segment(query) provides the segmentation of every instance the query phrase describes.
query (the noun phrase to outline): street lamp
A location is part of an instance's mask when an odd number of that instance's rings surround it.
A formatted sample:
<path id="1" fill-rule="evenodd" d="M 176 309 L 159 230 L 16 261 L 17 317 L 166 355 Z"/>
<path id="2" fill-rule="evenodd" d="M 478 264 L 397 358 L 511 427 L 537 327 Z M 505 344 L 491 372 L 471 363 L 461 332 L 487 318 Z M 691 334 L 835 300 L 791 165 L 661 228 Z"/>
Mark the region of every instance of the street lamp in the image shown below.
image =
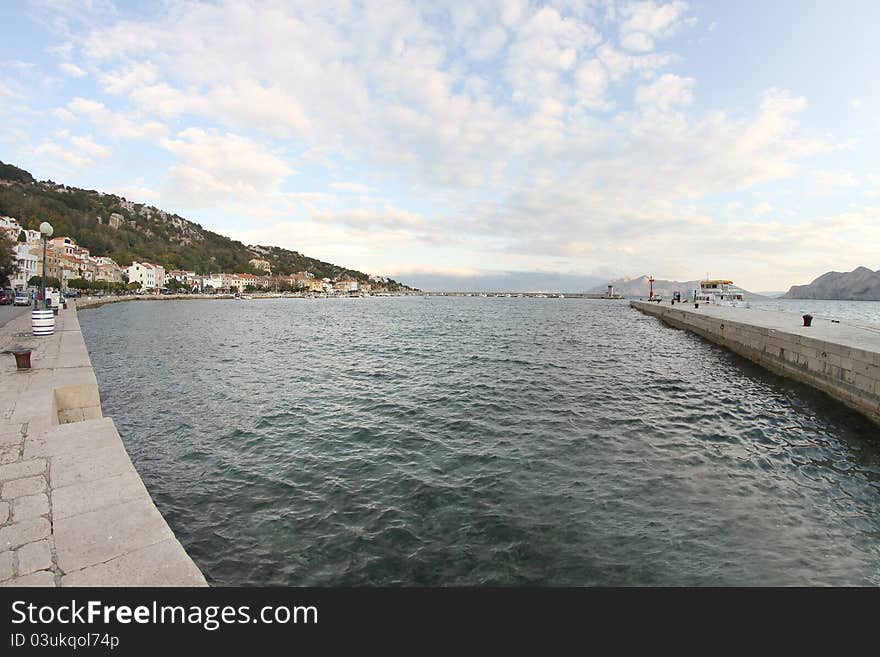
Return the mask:
<path id="1" fill-rule="evenodd" d="M 44 308 L 49 308 L 46 298 L 46 263 L 47 241 L 53 234 L 54 230 L 51 224 L 47 222 L 42 222 L 39 227 L 40 232 L 43 240 L 43 270 L 41 296 Z"/>

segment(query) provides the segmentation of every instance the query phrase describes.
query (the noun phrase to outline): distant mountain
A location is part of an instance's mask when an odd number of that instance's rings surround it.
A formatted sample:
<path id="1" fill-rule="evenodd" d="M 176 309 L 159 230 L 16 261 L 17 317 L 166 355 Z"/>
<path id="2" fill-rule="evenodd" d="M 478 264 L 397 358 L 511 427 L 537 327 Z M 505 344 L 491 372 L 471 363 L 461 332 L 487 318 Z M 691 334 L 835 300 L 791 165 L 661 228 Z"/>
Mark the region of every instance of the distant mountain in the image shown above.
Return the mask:
<path id="1" fill-rule="evenodd" d="M 365 281 L 371 278 L 366 273 L 312 258 L 290 250 L 274 246 L 249 246 L 204 228 L 177 215 L 115 195 L 58 184 L 50 180 L 37 182 L 30 173 L 13 165 L 0 162 L 0 216 L 8 216 L 18 219 L 26 229 L 37 229 L 41 221 L 49 221 L 53 226 L 55 236 L 68 236 L 97 256 L 109 256 L 122 266 L 128 266 L 134 259 L 163 265 L 167 269 L 193 270 L 202 273 L 218 272 L 263 274 L 250 260 L 269 262 L 273 274 L 288 274 L 307 270 L 319 278 L 348 277 Z M 395 290 L 407 287 L 390 279 L 385 287 Z"/>
<path id="2" fill-rule="evenodd" d="M 407 282 L 425 291 L 444 292 L 560 292 L 564 293 L 578 292 L 599 283 L 602 279 L 594 276 L 561 273 L 557 274 L 545 272 L 513 271 L 498 271 L 458 275 L 427 272 L 423 273 L 413 272 L 406 275 Z"/>
<path id="3" fill-rule="evenodd" d="M 807 285 L 792 286 L 783 298 L 798 299 L 855 300 L 880 301 L 880 271 L 875 271 L 863 266 L 849 272 L 830 272 L 823 274 Z"/>
<path id="4" fill-rule="evenodd" d="M 648 298 L 650 294 L 649 276 L 644 275 L 636 278 L 622 278 L 610 281 L 614 288 L 614 292 L 625 297 Z M 700 280 L 686 281 L 676 281 L 660 279 L 654 279 L 654 295 L 669 299 L 675 291 L 680 292 L 683 298 L 689 298 L 694 290 L 700 290 Z M 745 290 L 734 285 L 734 289 L 742 292 L 745 299 L 754 299 L 763 298 L 761 295 Z M 607 291 L 607 284 L 588 290 L 592 293 L 603 293 Z"/>

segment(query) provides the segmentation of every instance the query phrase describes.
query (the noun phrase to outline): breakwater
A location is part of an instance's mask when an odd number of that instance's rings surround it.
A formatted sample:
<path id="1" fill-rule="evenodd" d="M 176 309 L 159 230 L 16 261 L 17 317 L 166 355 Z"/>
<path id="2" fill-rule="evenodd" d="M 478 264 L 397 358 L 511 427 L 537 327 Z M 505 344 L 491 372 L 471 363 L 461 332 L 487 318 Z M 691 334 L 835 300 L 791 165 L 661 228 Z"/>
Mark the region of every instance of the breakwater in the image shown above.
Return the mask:
<path id="1" fill-rule="evenodd" d="M 800 316 L 782 312 L 701 304 L 698 309 L 691 304 L 670 304 L 633 301 L 629 305 L 643 313 L 655 316 L 670 326 L 691 331 L 777 373 L 817 388 L 876 422 L 880 422 L 880 328 L 821 318 L 814 318 L 811 326 L 804 326 Z"/>
<path id="2" fill-rule="evenodd" d="M 96 378 L 80 329 L 75 303 L 58 313 L 53 336 L 32 337 L 29 312 L 0 327 L 0 343 L 3 349 L 20 346 L 31 349 L 31 368 L 18 370 L 11 354 L 0 359 L 0 586 L 205 586 L 205 578 L 172 533 L 133 465 L 112 419 L 104 416 Z"/>
<path id="3" fill-rule="evenodd" d="M 218 295 L 209 295 L 187 294 L 185 295 L 132 295 L 116 296 L 94 297 L 85 297 L 77 300 L 76 304 L 77 308 L 81 310 L 98 307 L 109 304 L 125 302 L 140 301 L 166 301 L 189 300 L 215 300 L 230 299 L 234 297 L 228 294 Z"/>

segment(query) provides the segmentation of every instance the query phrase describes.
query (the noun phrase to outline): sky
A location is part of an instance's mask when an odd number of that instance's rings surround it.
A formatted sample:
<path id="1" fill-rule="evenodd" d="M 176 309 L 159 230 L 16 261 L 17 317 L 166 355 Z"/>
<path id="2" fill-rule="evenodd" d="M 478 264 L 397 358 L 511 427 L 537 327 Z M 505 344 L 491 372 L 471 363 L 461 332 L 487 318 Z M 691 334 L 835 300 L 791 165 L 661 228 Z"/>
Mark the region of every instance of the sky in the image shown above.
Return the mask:
<path id="1" fill-rule="evenodd" d="M 749 290 L 784 290 L 831 270 L 880 269 L 880 83 L 880 2 L 718 1 L 379 2 L 35 0 L 0 2 L 0 160 L 26 168 L 38 178 L 119 194 L 170 211 L 248 244 L 272 244 L 428 289 L 580 290 L 616 278 L 650 274 L 663 279 L 729 278 Z"/>

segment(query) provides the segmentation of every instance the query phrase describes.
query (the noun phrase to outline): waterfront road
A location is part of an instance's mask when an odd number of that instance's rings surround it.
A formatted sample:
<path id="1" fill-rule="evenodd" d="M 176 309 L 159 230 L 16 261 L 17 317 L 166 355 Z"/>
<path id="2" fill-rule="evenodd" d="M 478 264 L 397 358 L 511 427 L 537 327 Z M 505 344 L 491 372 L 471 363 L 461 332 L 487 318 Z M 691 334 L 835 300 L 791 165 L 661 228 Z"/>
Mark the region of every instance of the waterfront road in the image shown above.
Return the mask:
<path id="1" fill-rule="evenodd" d="M 8 322 L 23 313 L 30 312 L 32 306 L 21 306 L 5 305 L 0 307 L 0 327 L 4 326 Z"/>

